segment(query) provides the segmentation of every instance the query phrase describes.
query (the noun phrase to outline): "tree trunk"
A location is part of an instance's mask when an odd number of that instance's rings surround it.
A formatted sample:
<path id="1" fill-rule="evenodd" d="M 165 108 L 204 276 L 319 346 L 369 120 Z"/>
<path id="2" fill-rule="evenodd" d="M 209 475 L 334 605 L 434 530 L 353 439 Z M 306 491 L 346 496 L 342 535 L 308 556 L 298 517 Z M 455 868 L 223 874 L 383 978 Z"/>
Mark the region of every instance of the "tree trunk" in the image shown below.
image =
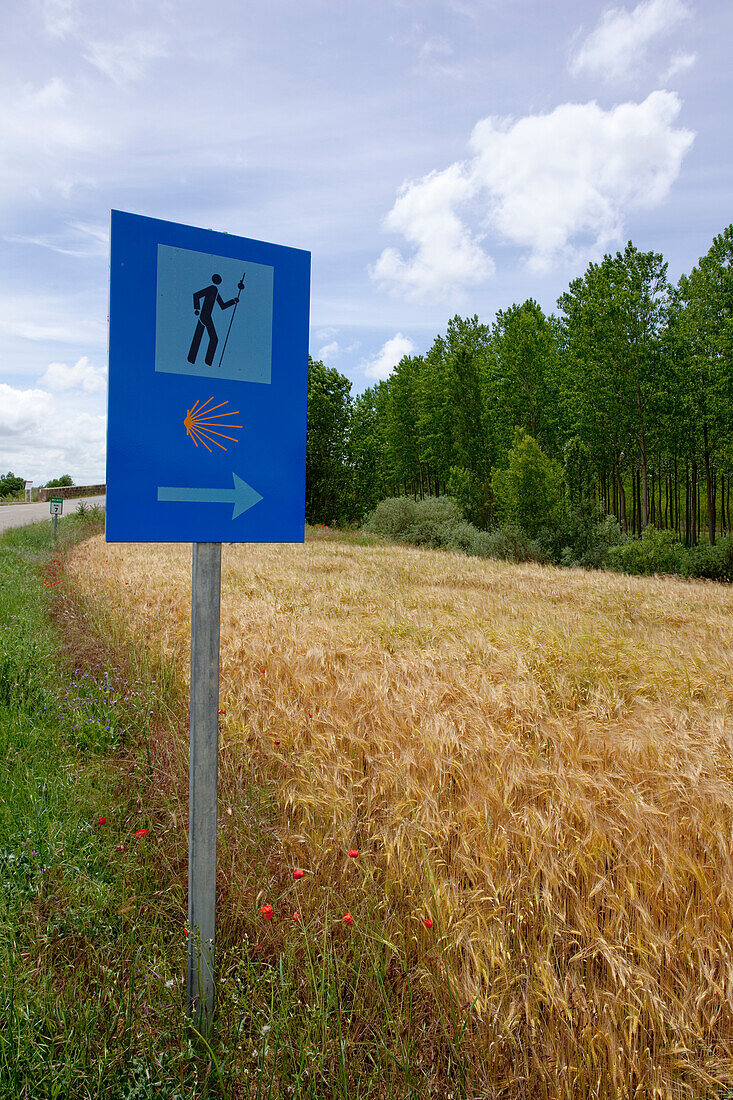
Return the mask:
<path id="1" fill-rule="evenodd" d="M 706 422 L 703 426 L 704 456 L 704 461 L 706 484 L 707 517 L 708 535 L 710 545 L 715 545 L 716 523 L 716 506 L 714 485 L 710 459 L 710 451 L 708 441 L 708 428 Z"/>
<path id="2" fill-rule="evenodd" d="M 691 536 L 690 545 L 694 547 L 697 543 L 698 519 L 698 503 L 697 482 L 698 478 L 697 463 L 694 458 L 691 465 Z"/>
<path id="3" fill-rule="evenodd" d="M 725 476 L 721 472 L 720 479 L 720 491 L 721 497 L 720 520 L 720 526 L 721 536 L 725 535 L 727 527 L 726 522 L 725 495 Z"/>
<path id="4" fill-rule="evenodd" d="M 619 516 L 622 532 L 627 535 L 628 529 L 626 498 L 625 491 L 620 472 L 617 468 L 617 486 L 619 510 Z"/>
<path id="5" fill-rule="evenodd" d="M 641 471 L 641 513 L 642 529 L 645 530 L 648 524 L 648 478 L 647 457 L 644 433 L 642 429 L 640 442 L 642 470 Z"/>

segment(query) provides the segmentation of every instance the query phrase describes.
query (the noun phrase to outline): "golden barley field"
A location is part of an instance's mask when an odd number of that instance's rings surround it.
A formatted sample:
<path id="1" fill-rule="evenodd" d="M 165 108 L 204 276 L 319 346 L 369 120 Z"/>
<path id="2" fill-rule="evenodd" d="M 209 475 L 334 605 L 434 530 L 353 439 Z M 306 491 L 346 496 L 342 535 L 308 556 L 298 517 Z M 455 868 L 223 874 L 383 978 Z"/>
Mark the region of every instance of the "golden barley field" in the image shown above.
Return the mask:
<path id="1" fill-rule="evenodd" d="M 320 904 L 317 890 L 355 870 L 351 912 L 359 923 L 358 883 L 378 898 L 382 935 L 405 953 L 418 984 L 447 970 L 462 1011 L 470 1018 L 466 1041 L 485 1068 L 486 1096 L 516 1074 L 516 1096 L 733 1096 L 733 588 L 672 578 L 645 578 L 471 559 L 457 554 L 351 542 L 315 535 L 302 546 L 225 546 L 222 585 L 222 740 L 242 753 L 242 783 L 265 775 L 276 792 L 278 844 L 284 866 L 306 868 L 301 905 Z M 115 608 L 153 651 L 176 658 L 185 677 L 189 651 L 190 547 L 107 545 L 98 537 L 76 548 L 69 568 L 84 593 Z M 344 855 L 351 848 L 360 851 L 358 872 Z"/>

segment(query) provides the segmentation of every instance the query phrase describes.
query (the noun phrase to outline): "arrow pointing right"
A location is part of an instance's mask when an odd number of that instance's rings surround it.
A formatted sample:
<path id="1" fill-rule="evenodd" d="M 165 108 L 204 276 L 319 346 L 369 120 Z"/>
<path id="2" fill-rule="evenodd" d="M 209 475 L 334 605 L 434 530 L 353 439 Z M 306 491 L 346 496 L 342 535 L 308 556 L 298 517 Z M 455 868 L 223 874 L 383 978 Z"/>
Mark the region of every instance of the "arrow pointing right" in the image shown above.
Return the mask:
<path id="1" fill-rule="evenodd" d="M 236 518 L 263 499 L 259 493 L 239 477 L 236 473 L 232 472 L 234 489 L 171 487 L 158 487 L 158 502 L 212 503 L 229 503 L 233 504 L 232 520 Z"/>

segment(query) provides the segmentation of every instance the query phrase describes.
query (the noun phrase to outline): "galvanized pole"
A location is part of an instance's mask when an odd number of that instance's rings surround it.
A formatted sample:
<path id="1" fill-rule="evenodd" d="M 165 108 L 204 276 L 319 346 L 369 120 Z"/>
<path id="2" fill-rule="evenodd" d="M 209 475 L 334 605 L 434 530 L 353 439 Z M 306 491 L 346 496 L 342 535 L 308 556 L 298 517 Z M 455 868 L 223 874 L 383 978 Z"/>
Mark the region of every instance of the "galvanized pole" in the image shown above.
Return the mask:
<path id="1" fill-rule="evenodd" d="M 194 543 L 192 565 L 190 724 L 189 849 L 188 949 L 187 994 L 188 1011 L 199 1030 L 208 1031 L 213 1017 L 215 986 L 214 942 L 215 936 L 217 807 L 218 722 L 220 619 L 221 543 Z"/>

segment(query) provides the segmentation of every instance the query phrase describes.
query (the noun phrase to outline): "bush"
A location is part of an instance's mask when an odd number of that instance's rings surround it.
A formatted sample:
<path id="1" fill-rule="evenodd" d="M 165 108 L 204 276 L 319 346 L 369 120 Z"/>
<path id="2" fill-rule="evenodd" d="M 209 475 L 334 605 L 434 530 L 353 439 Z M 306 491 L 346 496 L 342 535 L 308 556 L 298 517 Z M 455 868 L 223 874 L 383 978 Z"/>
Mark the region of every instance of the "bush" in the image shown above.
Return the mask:
<path id="1" fill-rule="evenodd" d="M 383 500 L 377 506 L 364 520 L 363 530 L 397 540 L 402 540 L 405 533 L 413 521 L 415 502 L 411 497 L 396 497 Z"/>
<path id="2" fill-rule="evenodd" d="M 383 500 L 364 522 L 364 530 L 399 541 L 421 546 L 442 547 L 450 545 L 454 529 L 464 521 L 459 506 L 449 497 L 427 498 L 419 502 L 407 497 L 399 497 Z"/>
<path id="3" fill-rule="evenodd" d="M 408 527 L 404 537 L 411 544 L 430 547 L 444 547 L 450 544 L 453 531 L 456 526 L 464 521 L 462 511 L 450 497 L 434 497 L 415 502 L 412 522 Z"/>
<path id="4" fill-rule="evenodd" d="M 552 535 L 551 544 L 552 560 L 565 566 L 578 566 L 601 569 L 607 564 L 611 548 L 621 543 L 621 528 L 614 516 L 605 514 L 599 504 L 587 500 L 569 506 Z"/>
<path id="5" fill-rule="evenodd" d="M 508 524 L 486 533 L 486 542 L 487 556 L 504 560 L 519 562 L 532 561 L 540 561 L 544 559 L 542 551 L 532 542 L 521 528 L 515 525 Z"/>
<path id="6" fill-rule="evenodd" d="M 532 540 L 517 526 L 509 525 L 490 531 L 482 531 L 464 519 L 456 502 L 448 497 L 428 498 L 419 502 L 407 497 L 384 499 L 365 521 L 363 530 L 401 542 L 419 546 L 449 549 L 484 558 L 495 558 L 514 561 L 546 561 L 550 559 L 538 540 Z"/>
<path id="7" fill-rule="evenodd" d="M 608 564 L 611 569 L 629 574 L 651 575 L 657 573 L 675 573 L 688 574 L 688 553 L 674 531 L 664 530 L 660 531 L 650 524 L 639 539 L 628 538 L 617 546 L 611 547 L 608 553 Z"/>
<path id="8" fill-rule="evenodd" d="M 687 551 L 686 573 L 690 576 L 710 579 L 723 582 L 733 582 L 733 535 L 718 540 L 713 547 L 708 543 L 701 544 Z"/>

